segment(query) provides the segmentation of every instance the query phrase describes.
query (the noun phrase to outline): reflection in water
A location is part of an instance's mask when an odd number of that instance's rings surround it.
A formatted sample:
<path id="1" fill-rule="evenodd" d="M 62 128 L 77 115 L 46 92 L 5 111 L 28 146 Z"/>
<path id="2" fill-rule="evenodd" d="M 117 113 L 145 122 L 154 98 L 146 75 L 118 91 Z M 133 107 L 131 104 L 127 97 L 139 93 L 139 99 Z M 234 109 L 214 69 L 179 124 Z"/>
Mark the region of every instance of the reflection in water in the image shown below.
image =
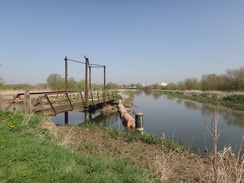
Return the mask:
<path id="1" fill-rule="evenodd" d="M 199 103 L 187 100 L 186 101 L 185 99 L 184 104 L 187 109 L 195 110 L 199 110 L 200 108 L 200 104 Z"/>
<path id="2" fill-rule="evenodd" d="M 162 95 L 158 93 L 153 93 L 153 98 L 155 99 L 159 99 Z"/>
<path id="3" fill-rule="evenodd" d="M 211 105 L 207 105 L 188 100 L 176 98 L 169 96 L 155 97 L 147 93 L 148 94 L 140 94 L 140 96 L 135 96 L 134 102 L 138 107 L 136 110 L 144 113 L 144 128 L 146 132 L 155 134 L 159 136 L 163 133 L 170 138 L 174 137 L 178 139 L 182 139 L 185 143 L 189 145 L 193 144 L 194 148 L 204 154 L 205 145 L 210 152 L 212 148 L 212 141 L 211 136 L 207 128 L 211 129 L 212 120 L 214 116 L 214 112 L 215 106 Z M 224 146 L 230 145 L 235 148 L 239 146 L 242 140 L 244 127 L 244 113 L 229 111 L 222 109 L 219 113 L 219 121 L 218 125 L 219 129 L 223 128 L 219 138 L 218 147 L 219 149 L 223 149 Z"/>
<path id="4" fill-rule="evenodd" d="M 52 121 L 57 125 L 79 125 L 85 122 L 95 122 L 93 123 L 101 127 L 108 127 L 115 126 L 120 128 L 123 125 L 119 124 L 122 122 L 117 122 L 121 120 L 120 119 L 119 113 L 109 114 L 111 115 L 106 115 L 102 113 L 98 112 L 86 112 L 72 111 L 68 111 L 51 117 Z"/>
<path id="5" fill-rule="evenodd" d="M 174 138 L 181 139 L 190 146 L 191 144 L 204 155 L 205 144 L 211 152 L 212 140 L 207 127 L 211 130 L 211 125 L 214 114 L 214 110 L 215 106 L 211 105 L 207 105 L 187 100 L 175 98 L 170 96 L 158 95 L 153 95 L 149 92 L 141 92 L 136 94 L 133 103 L 136 105 L 135 112 L 142 112 L 144 115 L 144 128 L 145 132 L 154 134 L 159 136 L 163 133 L 170 138 Z M 219 112 L 219 121 L 218 125 L 219 129 L 223 127 L 222 131 L 219 138 L 218 148 L 221 149 L 225 146 L 231 145 L 233 147 L 239 147 L 243 138 L 244 122 L 244 113 L 238 112 L 228 111 L 222 108 Z M 87 120 L 88 121 L 92 121 L 99 126 L 124 129 L 124 127 L 119 117 L 119 113 L 115 113 L 110 115 L 105 115 L 99 112 L 85 114 L 82 112 L 74 111 L 70 111 L 65 114 L 59 114 L 51 118 L 55 124 L 60 125 L 68 124 L 71 125 L 79 125 Z"/>

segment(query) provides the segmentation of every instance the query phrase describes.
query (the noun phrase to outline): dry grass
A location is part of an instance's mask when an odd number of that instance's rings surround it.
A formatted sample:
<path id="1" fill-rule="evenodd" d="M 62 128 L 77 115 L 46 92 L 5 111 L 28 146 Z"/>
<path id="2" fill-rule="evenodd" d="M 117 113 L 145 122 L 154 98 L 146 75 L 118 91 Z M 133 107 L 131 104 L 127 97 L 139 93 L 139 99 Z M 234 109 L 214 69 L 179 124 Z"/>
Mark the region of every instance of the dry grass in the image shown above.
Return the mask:
<path id="1" fill-rule="evenodd" d="M 71 141 L 71 138 L 76 135 L 74 134 L 76 133 L 74 129 L 74 127 L 71 127 L 68 132 L 67 134 L 66 134 L 62 137 L 60 139 L 58 143 L 59 145 L 64 146 L 68 145 Z"/>
<path id="2" fill-rule="evenodd" d="M 172 166 L 170 163 L 171 156 L 177 151 L 175 150 L 169 153 L 166 153 L 165 151 L 164 142 L 165 138 L 164 134 L 161 138 L 161 151 L 160 153 L 156 153 L 154 162 L 153 163 L 153 168 L 154 176 L 159 177 L 162 182 L 168 181 L 168 180 L 174 176 L 174 172 L 173 170 L 176 164 L 176 162 L 175 161 L 175 165 Z"/>
<path id="3" fill-rule="evenodd" d="M 23 93 L 26 91 L 24 90 L 0 90 L 0 94 L 3 95 L 16 95 L 18 93 Z M 30 90 L 30 92 L 49 92 L 52 90 Z"/>
<path id="4" fill-rule="evenodd" d="M 199 158 L 199 166 L 198 164 L 199 169 L 196 169 L 197 173 L 198 173 L 200 178 L 200 182 L 205 182 L 226 183 L 231 182 L 236 183 L 240 183 L 244 182 L 244 157 L 242 153 L 241 154 L 242 148 L 241 146 L 238 154 L 234 153 L 231 147 L 226 147 L 221 151 L 217 151 L 217 149 L 218 139 L 222 129 L 218 130 L 218 122 L 219 110 L 220 108 L 218 104 L 215 109 L 215 114 L 214 114 L 212 122 L 211 129 L 207 128 L 212 138 L 213 144 L 213 150 L 212 154 L 209 155 L 208 159 L 210 163 L 210 167 L 208 163 L 204 163 L 203 158 Z"/>

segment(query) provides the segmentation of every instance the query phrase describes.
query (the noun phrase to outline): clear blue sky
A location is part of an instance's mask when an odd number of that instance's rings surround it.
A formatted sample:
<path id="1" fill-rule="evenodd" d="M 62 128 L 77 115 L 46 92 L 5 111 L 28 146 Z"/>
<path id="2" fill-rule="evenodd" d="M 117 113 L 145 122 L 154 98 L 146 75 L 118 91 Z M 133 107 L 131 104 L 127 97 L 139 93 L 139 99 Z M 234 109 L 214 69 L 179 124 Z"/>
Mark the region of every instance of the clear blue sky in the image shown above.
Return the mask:
<path id="1" fill-rule="evenodd" d="M 121 84 L 162 82 L 178 82 L 191 77 L 201 79 L 202 74 L 224 74 L 227 69 L 235 69 L 244 66 L 244 0 L 86 0 L 0 0 L 0 73 L 5 82 L 11 84 L 28 83 L 32 84 L 45 83 L 48 76 L 53 73 L 64 75 L 64 57 L 84 61 L 84 54 L 88 57 L 91 63 L 106 65 L 107 69 L 107 81 Z M 69 63 L 69 75 L 77 80 L 84 79 L 84 66 L 76 63 Z M 93 76 L 93 82 L 103 83 L 103 69 L 92 70 Z"/>

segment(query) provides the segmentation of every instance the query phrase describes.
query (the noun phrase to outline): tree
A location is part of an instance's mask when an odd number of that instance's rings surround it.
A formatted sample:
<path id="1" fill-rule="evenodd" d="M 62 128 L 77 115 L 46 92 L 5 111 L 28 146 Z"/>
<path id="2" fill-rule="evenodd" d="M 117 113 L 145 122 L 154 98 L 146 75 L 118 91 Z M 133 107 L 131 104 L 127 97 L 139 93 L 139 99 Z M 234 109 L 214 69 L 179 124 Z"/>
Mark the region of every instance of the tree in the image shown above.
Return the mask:
<path id="1" fill-rule="evenodd" d="M 78 85 L 74 78 L 72 77 L 70 77 L 68 81 L 68 90 L 69 90 L 73 91 L 78 90 Z"/>
<path id="2" fill-rule="evenodd" d="M 49 76 L 46 81 L 47 81 L 47 84 L 54 90 L 63 90 L 64 88 L 64 80 L 60 74 L 53 74 L 49 75 Z"/>
<path id="3" fill-rule="evenodd" d="M 199 86 L 198 82 L 196 78 L 186 78 L 184 82 L 184 84 L 187 90 L 198 89 L 199 87 Z"/>
<path id="4" fill-rule="evenodd" d="M 81 79 L 78 83 L 78 90 L 84 90 L 85 88 L 85 79 Z"/>
<path id="5" fill-rule="evenodd" d="M 206 75 L 202 75 L 201 85 L 202 89 L 202 90 L 206 91 L 204 90 L 217 90 L 218 88 L 218 83 L 219 77 L 215 74 L 210 74 Z"/>
<path id="6" fill-rule="evenodd" d="M 230 88 L 228 89 L 233 90 L 239 91 L 244 90 L 244 67 L 240 67 L 239 69 L 228 69 L 226 72 L 227 77 L 228 77 Z"/>
<path id="7" fill-rule="evenodd" d="M 121 88 L 121 86 L 117 84 L 110 82 L 108 84 L 107 82 L 106 88 L 109 89 L 117 89 Z"/>

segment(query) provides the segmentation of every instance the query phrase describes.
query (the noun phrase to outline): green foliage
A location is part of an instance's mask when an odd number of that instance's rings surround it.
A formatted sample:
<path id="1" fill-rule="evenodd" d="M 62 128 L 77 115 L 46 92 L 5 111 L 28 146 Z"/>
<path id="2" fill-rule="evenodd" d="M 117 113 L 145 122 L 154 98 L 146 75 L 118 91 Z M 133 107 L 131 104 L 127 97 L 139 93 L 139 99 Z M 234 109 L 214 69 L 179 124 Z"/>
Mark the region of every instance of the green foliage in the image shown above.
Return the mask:
<path id="1" fill-rule="evenodd" d="M 49 76 L 46 81 L 47 81 L 47 84 L 54 90 L 64 90 L 64 78 L 61 78 L 63 77 L 59 74 L 53 74 L 49 75 Z"/>
<path id="2" fill-rule="evenodd" d="M 223 100 L 228 101 L 232 101 L 242 103 L 244 102 L 244 95 L 238 94 L 232 94 L 234 95 L 230 95 L 223 98 Z"/>
<path id="3" fill-rule="evenodd" d="M 107 82 L 106 88 L 109 89 L 119 89 L 122 87 L 120 85 L 110 82 L 108 84 Z"/>
<path id="4" fill-rule="evenodd" d="M 220 103 L 220 105 L 227 107 L 234 110 L 240 111 L 244 111 L 244 104 L 243 106 L 244 100 L 244 95 L 242 94 L 238 94 L 228 95 L 224 97 L 220 97 L 217 93 L 197 92 L 192 92 L 174 91 L 168 91 L 160 90 L 162 91 L 157 90 L 157 93 L 160 94 L 160 93 L 163 94 L 170 96 L 187 99 L 192 100 L 203 103 L 208 103 L 216 105 L 216 104 Z"/>
<path id="5" fill-rule="evenodd" d="M 215 90 L 224 91 L 244 91 L 244 67 L 240 67 L 239 69 L 228 69 L 225 74 L 218 75 L 214 74 L 204 74 L 203 73 L 202 78 L 199 82 L 196 78 L 187 78 L 183 81 L 178 82 L 177 84 L 173 83 L 170 83 L 166 86 L 164 86 L 160 88 L 160 86 L 155 84 L 145 86 L 143 90 L 159 89 L 170 90 L 196 90 L 211 91 Z"/>

